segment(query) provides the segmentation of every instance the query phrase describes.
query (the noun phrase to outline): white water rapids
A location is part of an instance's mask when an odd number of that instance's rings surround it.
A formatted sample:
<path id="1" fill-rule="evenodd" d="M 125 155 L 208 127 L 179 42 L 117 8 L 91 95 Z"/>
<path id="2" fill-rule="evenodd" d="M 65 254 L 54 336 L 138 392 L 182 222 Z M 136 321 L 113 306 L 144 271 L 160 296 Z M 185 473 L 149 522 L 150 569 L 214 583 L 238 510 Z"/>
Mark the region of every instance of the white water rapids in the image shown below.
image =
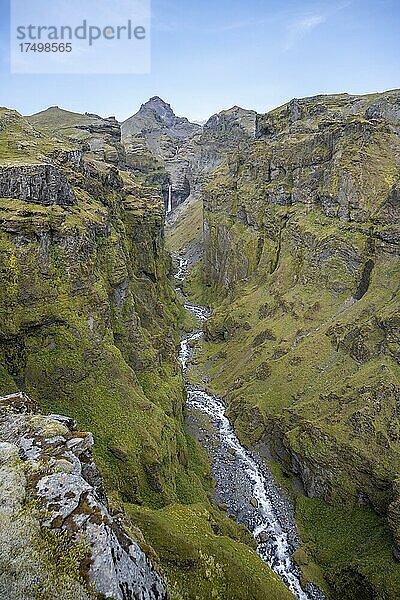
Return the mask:
<path id="1" fill-rule="evenodd" d="M 213 457 L 213 473 L 216 483 L 216 495 L 235 516 L 237 521 L 246 525 L 258 542 L 257 551 L 261 559 L 279 575 L 298 600 L 324 600 L 324 595 L 312 584 L 304 591 L 300 584 L 300 570 L 293 560 L 292 555 L 299 542 L 294 521 L 293 512 L 287 500 L 278 489 L 268 471 L 260 461 L 241 445 L 225 413 L 225 406 L 220 398 L 187 384 L 187 408 L 208 415 L 218 435 L 218 449 L 211 452 Z M 199 329 L 183 338 L 180 344 L 179 360 L 185 373 L 192 354 L 191 343 L 203 337 L 203 331 Z M 200 322 L 205 320 L 212 314 L 207 308 L 185 303 L 185 308 L 198 318 Z M 180 265 L 176 278 L 179 282 L 184 280 L 187 268 L 187 262 L 180 258 Z"/>

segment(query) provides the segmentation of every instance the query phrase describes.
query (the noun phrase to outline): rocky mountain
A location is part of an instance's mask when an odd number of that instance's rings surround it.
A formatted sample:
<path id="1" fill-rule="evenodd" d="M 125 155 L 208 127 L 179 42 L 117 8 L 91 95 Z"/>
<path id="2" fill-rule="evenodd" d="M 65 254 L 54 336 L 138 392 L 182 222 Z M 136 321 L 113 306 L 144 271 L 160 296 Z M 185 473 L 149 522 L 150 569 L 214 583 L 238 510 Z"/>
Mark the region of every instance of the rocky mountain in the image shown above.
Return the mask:
<path id="1" fill-rule="evenodd" d="M 53 108 L 28 118 L 3 107 L 0 112 L 0 371 L 2 467 L 1 478 L 2 560 L 4 597 L 21 597 L 21 590 L 38 598 L 164 598 L 166 589 L 172 598 L 219 597 L 288 599 L 293 597 L 282 582 L 257 556 L 253 537 L 209 501 L 212 490 L 209 457 L 185 429 L 185 393 L 176 347 L 181 331 L 188 323 L 170 280 L 171 260 L 164 246 L 165 207 L 162 189 L 168 177 L 151 150 L 126 155 L 120 141 L 121 135 L 116 121 Z M 25 401 L 13 403 L 21 392 L 39 403 L 42 416 Z M 90 453 L 91 435 L 74 430 L 93 431 L 95 469 Z M 96 470 L 100 470 L 108 500 L 104 496 Z M 82 545 L 79 531 L 86 534 Z"/>
<path id="2" fill-rule="evenodd" d="M 197 358 L 197 368 L 206 373 L 207 388 L 225 399 L 230 419 L 243 442 L 264 454 L 291 484 L 291 493 L 297 495 L 297 519 L 305 535 L 303 568 L 315 561 L 321 565 L 331 598 L 398 598 L 400 591 L 400 569 L 391 556 L 399 557 L 398 476 L 400 469 L 399 421 L 400 263 L 400 91 L 365 96 L 333 95 L 295 100 L 265 115 L 255 116 L 255 140 L 228 154 L 204 188 L 204 263 L 195 267 L 185 289 L 196 298 L 214 304 L 214 314 L 206 323 L 207 340 Z M 369 547 L 367 542 L 379 527 L 381 538 Z M 342 553 L 339 558 L 334 540 L 341 540 Z"/>
<path id="3" fill-rule="evenodd" d="M 176 208 L 188 198 L 197 199 L 200 194 L 209 173 L 221 163 L 222 158 L 229 150 L 233 150 L 255 136 L 257 125 L 257 114 L 253 111 L 235 107 L 212 116 L 203 126 L 189 122 L 185 117 L 177 117 L 169 105 L 159 97 L 154 97 L 140 107 L 138 112 L 123 123 L 121 128 L 123 142 L 127 152 L 128 162 L 130 157 L 148 151 L 160 160 L 168 175 L 168 183 L 171 184 L 172 208 Z M 166 183 L 164 190 L 166 206 L 168 205 L 168 186 Z"/>
<path id="4" fill-rule="evenodd" d="M 126 148 L 128 163 L 131 158 L 149 151 L 160 160 L 168 175 L 168 180 L 164 187 L 164 194 L 167 206 L 169 192 L 167 187 L 171 186 L 171 204 L 174 208 L 190 196 L 191 188 L 189 173 L 190 169 L 190 160 L 197 137 L 201 131 L 201 126 L 190 122 L 185 118 L 176 116 L 170 105 L 158 97 L 154 97 L 142 105 L 138 112 L 123 123 L 121 127 L 123 142 Z"/>
<path id="5" fill-rule="evenodd" d="M 182 139 L 186 139 L 192 136 L 200 130 L 200 126 L 189 122 L 187 118 L 183 117 L 177 117 L 173 111 L 170 105 L 160 98 L 155 96 L 141 106 L 138 112 L 134 115 L 126 120 L 122 125 L 122 132 L 124 136 L 143 133 L 149 135 L 148 142 L 151 148 L 156 151 L 160 151 L 160 144 L 161 140 L 155 135 L 158 131 L 161 136 L 161 132 L 167 133 L 171 138 Z"/>
<path id="6" fill-rule="evenodd" d="M 127 163 L 145 172 L 149 169 L 149 161 L 157 160 L 167 174 L 162 186 L 167 215 L 166 227 L 170 241 L 170 250 L 175 251 L 184 246 L 189 263 L 193 264 L 199 260 L 202 250 L 203 227 L 202 206 L 202 191 L 212 172 L 221 163 L 228 152 L 245 146 L 256 136 L 258 115 L 253 111 L 235 107 L 213 116 L 201 126 L 190 122 L 185 118 L 177 117 L 167 103 L 158 97 L 154 97 L 144 104 L 137 113 L 122 124 L 122 140 L 126 151 Z M 183 241 L 179 232 L 186 230 Z"/>

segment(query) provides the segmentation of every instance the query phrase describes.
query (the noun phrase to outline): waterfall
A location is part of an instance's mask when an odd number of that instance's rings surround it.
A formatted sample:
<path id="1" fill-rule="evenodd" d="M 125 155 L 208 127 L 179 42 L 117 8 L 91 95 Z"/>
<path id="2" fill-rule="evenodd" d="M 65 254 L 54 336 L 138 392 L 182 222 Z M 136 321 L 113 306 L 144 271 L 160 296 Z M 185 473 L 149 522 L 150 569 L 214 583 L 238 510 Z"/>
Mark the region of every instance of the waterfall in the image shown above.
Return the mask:
<path id="1" fill-rule="evenodd" d="M 170 214 L 172 211 L 172 187 L 171 183 L 169 183 L 168 192 L 168 199 L 167 210 L 167 214 Z"/>

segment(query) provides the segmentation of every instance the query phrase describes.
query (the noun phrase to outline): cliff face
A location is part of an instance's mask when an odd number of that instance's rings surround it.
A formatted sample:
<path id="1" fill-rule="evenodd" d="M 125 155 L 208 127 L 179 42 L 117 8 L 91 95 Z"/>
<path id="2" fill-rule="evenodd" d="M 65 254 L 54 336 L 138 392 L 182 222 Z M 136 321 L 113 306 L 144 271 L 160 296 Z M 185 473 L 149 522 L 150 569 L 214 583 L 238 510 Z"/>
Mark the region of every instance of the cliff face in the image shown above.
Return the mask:
<path id="1" fill-rule="evenodd" d="M 52 165 L 46 164 L 42 165 L 38 165 L 15 166 L 9 165 L 0 167 L 0 197 L 5 198 L 18 198 L 25 201 L 45 205 L 57 204 L 61 206 L 73 205 L 77 202 L 74 193 L 63 172 Z"/>
<path id="2" fill-rule="evenodd" d="M 42 406 L 63 412 L 71 412 L 81 425 L 92 429 L 98 440 L 98 460 L 106 478 L 129 499 L 153 498 L 156 503 L 175 498 L 175 475 L 186 472 L 185 442 L 181 427 L 184 398 L 174 353 L 174 327 L 180 314 L 167 278 L 169 261 L 162 247 L 163 201 L 157 189 L 106 162 L 97 160 L 75 148 L 73 156 L 58 151 L 44 134 L 37 140 L 48 143 L 47 156 L 31 155 L 27 158 L 37 163 L 14 166 L 12 159 L 2 169 L 1 230 L 1 315 L 2 395 L 20 387 L 41 400 Z M 154 371 L 154 380 L 162 379 L 170 393 L 167 403 L 148 398 L 144 389 L 149 371 Z M 64 189 L 71 200 L 67 206 L 63 199 Z M 164 430 L 163 443 L 159 442 L 159 427 Z M 20 117 L 20 129 L 28 127 Z M 182 464 L 177 460 L 179 447 Z"/>
<path id="3" fill-rule="evenodd" d="M 234 107 L 212 116 L 203 126 L 201 131 L 185 147 L 187 162 L 185 173 L 189 183 L 190 195 L 184 204 L 174 205 L 174 212 L 168 216 L 166 227 L 166 240 L 168 248 L 174 253 L 178 252 L 184 255 L 190 267 L 202 260 L 203 248 L 203 189 L 211 177 L 214 170 L 222 163 L 229 152 L 246 149 L 255 137 L 257 129 L 257 122 L 258 116 L 254 111 Z"/>
<path id="4" fill-rule="evenodd" d="M 229 186 L 225 206 L 215 207 L 228 218 L 233 217 L 243 227 L 255 232 L 266 230 L 265 240 L 276 244 L 276 235 L 282 228 L 282 223 L 277 225 L 275 214 L 278 210 L 286 218 L 285 207 L 295 207 L 286 211 L 306 209 L 314 215 L 337 219 L 342 227 L 347 223 L 361 223 L 353 229 L 362 231 L 371 224 L 370 240 L 379 239 L 383 244 L 399 242 L 396 228 L 398 193 L 398 124 L 392 125 L 384 119 L 378 120 L 367 118 L 375 106 L 374 98 L 369 99 L 346 97 L 324 97 L 294 102 L 257 120 L 257 140 L 248 152 L 231 155 L 229 165 L 224 167 L 211 185 L 211 213 L 219 200 L 224 201 L 222 189 L 223 185 Z M 224 265 L 216 257 L 208 261 L 211 269 L 215 266 L 215 273 L 209 276 L 215 280 L 216 270 L 228 286 L 244 274 L 228 273 L 229 263 Z M 387 96 L 387 106 L 396 106 L 397 93 Z M 245 276 L 254 272 L 254 261 L 246 267 Z M 304 117 L 294 110 L 303 106 Z M 275 212 L 269 224 L 271 210 Z M 211 247 L 206 243 L 206 252 Z"/>
<path id="5" fill-rule="evenodd" d="M 14 111 L 0 108 L 0 396 L 15 394 L 20 390 L 39 401 L 42 412 L 72 415 L 71 419 L 33 414 L 30 405 L 3 402 L 0 427 L 1 455 L 1 518 L 5 524 L 0 546 L 7 576 L 2 597 L 60 597 L 69 600 L 99 595 L 115 598 L 164 598 L 166 586 L 173 598 L 190 600 L 197 597 L 273 598 L 277 600 L 292 597 L 282 582 L 261 562 L 254 549 L 254 539 L 208 501 L 212 487 L 208 458 L 184 429 L 185 396 L 181 370 L 176 355 L 176 343 L 185 318 L 169 279 L 170 259 L 164 248 L 164 200 L 161 192 L 166 173 L 150 152 L 125 155 L 113 120 L 52 109 L 26 119 Z M 141 532 L 134 529 L 133 538 L 120 523 L 138 524 L 155 551 L 144 542 Z M 93 431 L 95 467 L 89 452 L 92 436 L 75 431 L 75 420 L 82 429 Z M 163 570 L 162 580 L 154 568 L 157 551 Z M 111 508 L 107 506 L 97 468 L 101 471 Z M 19 552 L 22 563 L 12 559 Z"/>
<path id="6" fill-rule="evenodd" d="M 202 126 L 190 122 L 185 118 L 176 116 L 170 105 L 158 97 L 154 97 L 140 107 L 139 111 L 122 124 L 122 140 L 126 151 L 127 163 L 136 169 L 148 171 L 148 163 L 155 158 L 167 175 L 163 181 L 163 192 L 166 209 L 170 206 L 172 210 L 168 215 L 166 226 L 166 238 L 168 247 L 172 252 L 183 251 L 190 266 L 201 258 L 203 239 L 202 191 L 211 174 L 229 152 L 247 147 L 257 134 L 259 117 L 255 111 L 246 110 L 236 106 L 213 116 Z"/>
<path id="7" fill-rule="evenodd" d="M 391 529 L 398 541 L 398 475 L 400 468 L 400 441 L 398 428 L 400 315 L 399 311 L 400 173 L 400 94 L 396 91 L 364 97 L 342 95 L 296 100 L 255 120 L 255 140 L 240 151 L 232 152 L 214 174 L 204 192 L 204 274 L 206 287 L 218 294 L 214 314 L 206 325 L 208 338 L 202 359 L 212 389 L 225 396 L 231 419 L 245 442 L 269 448 L 287 473 L 296 473 L 306 494 L 329 502 L 372 507 L 384 516 L 389 511 Z"/>
<path id="8" fill-rule="evenodd" d="M 209 322 L 209 339 L 227 339 L 228 358 L 223 369 L 226 387 L 235 389 L 228 394 L 234 413 L 241 422 L 241 401 L 256 405 L 259 421 L 252 437 L 277 436 L 278 450 L 300 475 L 308 494 L 364 502 L 384 511 L 392 495 L 391 484 L 399 467 L 397 426 L 399 313 L 398 308 L 399 200 L 400 120 L 395 118 L 400 96 L 395 92 L 374 98 L 330 97 L 295 102 L 264 117 L 258 139 L 247 153 L 232 155 L 227 164 L 220 168 L 206 193 L 205 230 L 205 269 L 207 281 L 229 289 L 248 279 L 228 317 L 221 308 Z M 229 353 L 242 338 L 246 339 L 247 362 L 239 364 Z"/>

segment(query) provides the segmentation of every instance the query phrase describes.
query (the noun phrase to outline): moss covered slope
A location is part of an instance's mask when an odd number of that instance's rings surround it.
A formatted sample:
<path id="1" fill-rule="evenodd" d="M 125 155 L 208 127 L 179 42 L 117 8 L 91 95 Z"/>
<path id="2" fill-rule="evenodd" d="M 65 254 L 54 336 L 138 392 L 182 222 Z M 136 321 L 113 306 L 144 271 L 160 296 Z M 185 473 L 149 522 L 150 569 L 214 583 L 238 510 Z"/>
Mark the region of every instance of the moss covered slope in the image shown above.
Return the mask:
<path id="1" fill-rule="evenodd" d="M 170 499 L 177 500 L 176 478 L 188 478 L 191 487 L 196 485 L 187 471 L 186 443 L 182 430 L 183 391 L 174 354 L 174 328 L 179 318 L 179 310 L 166 278 L 169 262 L 162 248 L 163 205 L 155 189 L 148 188 L 106 163 L 86 161 L 85 171 L 69 160 L 59 167 L 70 179 L 77 201 L 67 209 L 57 205 L 46 207 L 9 198 L 0 201 L 2 218 L 1 247 L 2 271 L 1 342 L 2 362 L 6 371 L 2 388 L 3 395 L 15 386 L 27 390 L 34 398 L 40 398 L 44 408 L 70 413 L 84 426 L 92 429 L 98 439 L 97 454 L 106 478 L 128 498 L 138 501 L 145 498 L 158 504 Z M 153 377 L 169 382 L 162 399 L 148 399 L 139 380 L 143 370 L 154 371 Z M 176 458 L 181 448 L 181 462 Z"/>
<path id="2" fill-rule="evenodd" d="M 365 97 L 337 96 L 297 100 L 257 119 L 257 138 L 248 150 L 232 153 L 205 189 L 205 249 L 203 282 L 209 297 L 218 298 L 213 315 L 207 324 L 207 341 L 198 360 L 205 367 L 212 389 L 224 396 L 237 431 L 247 444 L 267 444 L 286 472 L 298 476 L 307 495 L 340 505 L 366 505 L 388 517 L 396 539 L 399 531 L 397 477 L 400 470 L 399 402 L 399 267 L 400 95 L 397 91 Z M 383 593 L 374 579 L 372 597 L 398 597 L 399 587 Z M 399 571 L 393 559 L 389 559 L 389 578 Z"/>

